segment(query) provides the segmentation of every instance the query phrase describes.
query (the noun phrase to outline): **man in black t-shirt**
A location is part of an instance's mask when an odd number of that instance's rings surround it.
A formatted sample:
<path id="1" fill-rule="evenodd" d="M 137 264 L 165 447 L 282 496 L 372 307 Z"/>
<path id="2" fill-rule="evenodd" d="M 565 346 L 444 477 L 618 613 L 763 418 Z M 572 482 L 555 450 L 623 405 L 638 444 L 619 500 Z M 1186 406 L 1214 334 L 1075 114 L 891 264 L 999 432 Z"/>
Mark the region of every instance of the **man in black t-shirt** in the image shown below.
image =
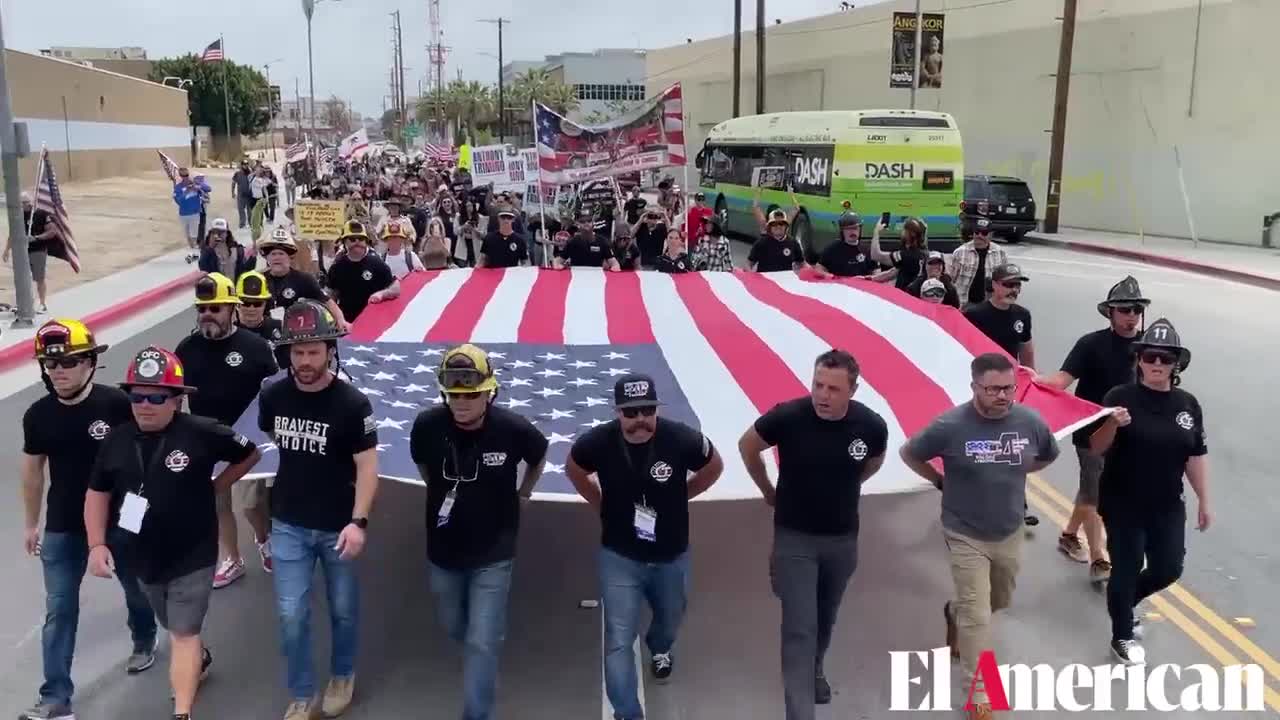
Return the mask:
<path id="1" fill-rule="evenodd" d="M 770 213 L 766 227 L 766 232 L 751 248 L 748 258 L 751 270 L 762 272 L 774 272 L 799 269 L 806 266 L 802 248 L 796 240 L 788 235 L 790 222 L 785 212 L 779 209 Z"/>
<path id="2" fill-rule="evenodd" d="M 964 315 L 972 324 L 1023 366 L 1034 369 L 1034 348 L 1032 344 L 1031 312 L 1016 303 L 1023 283 L 1029 280 L 1017 264 L 1007 263 L 995 268 L 992 273 L 993 288 L 990 297 L 983 303 L 965 308 Z"/>
<path id="3" fill-rule="evenodd" d="M 331 624 L 331 674 L 320 708 L 327 717 L 339 715 L 349 706 L 353 694 L 359 619 L 359 589 L 354 562 L 365 546 L 365 532 L 378 483 L 377 427 L 368 398 L 335 374 L 337 339 L 345 334 L 325 307 L 310 300 L 301 300 L 286 310 L 281 344 L 290 348 L 290 376 L 263 389 L 259 402 L 258 427 L 274 439 L 280 461 L 270 496 L 275 591 L 282 632 L 290 699 L 288 717 L 311 717 L 314 713 L 315 680 L 311 660 L 310 608 L 301 604 L 310 594 L 316 564 L 323 566 Z"/>
<path id="4" fill-rule="evenodd" d="M 638 223 L 632 225 L 632 232 L 634 236 L 640 253 L 642 266 L 648 268 L 653 267 L 662 251 L 668 229 L 668 222 L 664 215 L 664 211 L 659 207 L 652 207 L 645 210 Z"/>
<path id="5" fill-rule="evenodd" d="M 300 271 L 292 267 L 292 258 L 297 252 L 297 245 L 285 230 L 282 234 L 273 232 L 272 238 L 259 242 L 258 248 L 267 263 L 266 276 L 274 307 L 286 309 L 299 299 L 306 299 L 325 304 L 342 330 L 347 329 L 347 325 L 336 302 L 327 296 L 314 275 Z"/>
<path id="6" fill-rule="evenodd" d="M 614 257 L 611 245 L 606 239 L 595 232 L 589 227 L 580 228 L 563 247 L 555 250 L 554 266 L 557 270 L 572 267 L 594 267 L 614 271 L 618 270 L 618 262 Z"/>
<path id="7" fill-rule="evenodd" d="M 906 288 L 906 292 L 914 297 L 922 297 L 922 291 L 925 281 L 934 280 L 943 285 L 944 291 L 942 302 L 958 309 L 961 305 L 959 294 L 950 277 L 945 270 L 945 257 L 941 252 L 933 251 L 928 254 L 925 264 L 925 273 L 919 276 Z"/>
<path id="8" fill-rule="evenodd" d="M 184 396 L 196 389 L 187 384 L 181 360 L 169 351 L 153 346 L 141 350 L 127 369 L 121 387 L 128 395 L 134 419 L 113 429 L 102 446 L 91 474 L 84 512 L 90 550 L 89 569 L 96 577 L 111 577 L 115 562 L 113 552 L 106 544 L 107 530 L 112 524 L 129 533 L 128 550 L 160 625 L 170 632 L 174 718 L 188 719 L 199 683 L 213 661 L 200 636 L 208 606 L 218 553 L 216 493 L 228 491 L 231 485 L 246 474 L 260 458 L 260 452 L 248 439 L 213 419 L 181 412 Z M 220 462 L 228 464 L 215 478 L 214 469 Z"/>
<path id="9" fill-rule="evenodd" d="M 626 224 L 630 226 L 636 225 L 639 221 L 641 216 L 647 205 L 647 200 L 641 196 L 641 189 L 638 184 L 633 186 L 631 195 L 624 204 L 623 209 Z"/>
<path id="10" fill-rule="evenodd" d="M 127 395 L 115 387 L 93 383 L 94 368 L 107 345 L 97 345 L 90 330 L 78 320 L 58 319 L 43 324 L 35 335 L 35 354 L 49 393 L 29 406 L 22 419 L 23 439 L 21 474 L 25 515 L 24 546 L 29 556 L 38 557 L 43 567 L 46 612 L 41 634 L 44 676 L 36 704 L 19 718 L 37 720 L 70 716 L 74 689 L 71 673 L 80 606 L 80 590 L 90 552 L 84 525 L 84 508 L 89 476 L 102 443 L 113 428 L 133 420 Z M 156 625 L 152 609 L 127 561 L 118 564 L 116 575 L 123 589 L 134 648 L 125 665 L 129 674 L 141 673 L 154 663 Z M 49 478 L 43 539 L 39 527 L 46 464 Z M 117 551 L 120 539 L 114 532 L 107 539 Z"/>
<path id="11" fill-rule="evenodd" d="M 191 413 L 207 417 L 227 426 L 234 426 L 258 394 L 264 381 L 279 371 L 269 342 L 250 332 L 239 332 L 234 322 L 234 314 L 240 301 L 230 280 L 220 273 L 208 273 L 197 281 L 195 287 L 196 331 L 182 340 L 174 351 L 183 364 L 188 384 L 200 391 L 191 396 L 189 403 Z M 245 564 L 239 550 L 238 529 L 233 509 L 232 488 L 227 488 L 217 496 L 220 562 L 213 580 L 214 588 L 225 587 L 244 575 Z M 272 571 L 267 519 L 247 512 L 246 519 L 252 527 L 264 570 Z"/>
<path id="12" fill-rule="evenodd" d="M 1064 361 L 1061 370 L 1051 376 L 1039 378 L 1041 383 L 1063 391 L 1077 381 L 1076 397 L 1101 405 L 1110 389 L 1134 381 L 1134 365 L 1132 344 L 1139 334 L 1141 322 L 1151 300 L 1143 297 L 1137 280 L 1129 275 L 1112 287 L 1105 300 L 1097 305 L 1098 312 L 1108 319 L 1109 327 L 1083 335 L 1076 342 Z M 1109 579 L 1111 568 L 1106 552 L 1102 523 L 1097 511 L 1100 492 L 1100 480 L 1104 467 L 1104 459 L 1089 452 L 1090 437 L 1103 424 L 1100 420 L 1076 431 L 1073 436 L 1080 467 L 1079 485 L 1072 514 L 1058 541 L 1059 550 L 1075 561 L 1089 563 L 1090 577 L 1096 584 Z M 1080 543 L 1078 532 L 1084 526 L 1087 549 Z"/>
<path id="13" fill-rule="evenodd" d="M 237 326 L 264 339 L 272 346 L 277 366 L 282 370 L 288 367 L 288 349 L 276 346 L 282 336 L 282 323 L 280 319 L 270 317 L 272 298 L 265 275 L 256 271 L 250 271 L 242 274 L 237 280 L 236 293 L 241 302 L 236 311 L 236 322 Z"/>
<path id="14" fill-rule="evenodd" d="M 488 234 L 482 242 L 480 252 L 480 261 L 477 266 L 483 268 L 501 268 L 522 266 L 528 262 L 527 245 L 524 237 L 515 232 L 514 225 L 515 213 L 508 208 L 504 208 L 498 212 L 499 227 L 496 231 Z"/>
<path id="15" fill-rule="evenodd" d="M 530 498 L 544 465 L 548 441 L 527 418 L 493 405 L 498 387 L 492 364 L 482 349 L 468 344 L 446 352 L 437 374 L 445 406 L 425 410 L 416 417 L 410 436 L 410 453 L 427 487 L 426 528 L 430 587 L 437 600 L 437 614 L 449 637 L 463 645 L 463 717 L 488 718 L 492 714 L 500 653 L 506 630 L 507 606 L 519 524 L 520 506 Z M 526 470 L 517 489 L 517 470 L 523 461 Z"/>
<path id="16" fill-rule="evenodd" d="M 335 295 L 343 316 L 348 323 L 354 322 L 369 304 L 376 304 L 397 298 L 400 293 L 400 284 L 384 261 L 369 250 L 371 241 L 364 224 L 357 221 L 348 221 L 345 226 L 341 241 L 347 250 L 334 261 L 328 272 L 328 286 Z"/>
<path id="17" fill-rule="evenodd" d="M 869 256 L 867 248 L 862 247 L 861 238 L 862 221 L 859 215 L 850 210 L 843 213 L 838 222 L 840 234 L 840 241 L 832 243 L 823 251 L 815 268 L 819 277 L 856 277 L 871 278 L 878 270 L 880 266 Z"/>
<path id="18" fill-rule="evenodd" d="M 845 351 L 831 350 L 816 358 L 811 395 L 776 405 L 743 434 L 738 446 L 748 472 L 769 505 L 775 508 L 773 549 L 770 566 L 773 588 L 782 603 L 782 664 L 786 717 L 790 720 L 814 720 L 816 704 L 829 704 L 832 691 L 822 669 L 845 588 L 857 565 L 858 506 L 861 486 L 881 468 L 887 443 L 887 424 L 878 414 L 853 399 L 860 370 L 855 358 Z M 776 489 L 760 455 L 771 447 L 778 447 L 779 467 Z"/>
<path id="19" fill-rule="evenodd" d="M 616 419 L 588 430 L 572 445 L 565 472 L 579 494 L 601 515 L 602 545 L 599 561 L 605 636 L 604 684 L 616 718 L 635 720 L 642 718 L 633 651 L 642 607 L 647 600 L 654 616 L 644 641 L 651 654 L 651 672 L 658 682 L 669 680 L 673 667 L 671 653 L 686 606 L 689 565 L 689 500 L 711 488 L 723 471 L 723 461 L 704 434 L 680 422 L 659 417 L 656 387 L 651 377 L 637 374 L 621 376 L 614 388 Z"/>

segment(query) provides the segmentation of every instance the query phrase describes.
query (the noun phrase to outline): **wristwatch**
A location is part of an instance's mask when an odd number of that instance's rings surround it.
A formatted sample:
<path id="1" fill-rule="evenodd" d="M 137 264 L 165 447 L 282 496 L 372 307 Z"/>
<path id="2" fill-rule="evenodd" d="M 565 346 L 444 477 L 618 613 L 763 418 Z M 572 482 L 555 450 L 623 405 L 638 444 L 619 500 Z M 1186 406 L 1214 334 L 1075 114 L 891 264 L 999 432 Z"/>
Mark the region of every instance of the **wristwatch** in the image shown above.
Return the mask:
<path id="1" fill-rule="evenodd" d="M 368 518 L 364 517 L 354 517 L 350 520 L 350 524 L 352 524 L 363 530 L 368 528 Z"/>

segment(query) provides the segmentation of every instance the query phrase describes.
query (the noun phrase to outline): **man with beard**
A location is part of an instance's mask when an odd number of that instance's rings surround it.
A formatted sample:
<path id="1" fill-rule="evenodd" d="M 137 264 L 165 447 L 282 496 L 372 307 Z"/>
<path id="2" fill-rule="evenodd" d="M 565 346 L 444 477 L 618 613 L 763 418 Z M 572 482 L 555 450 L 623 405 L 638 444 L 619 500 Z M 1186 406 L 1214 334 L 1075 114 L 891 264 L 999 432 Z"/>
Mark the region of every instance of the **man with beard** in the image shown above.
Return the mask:
<path id="1" fill-rule="evenodd" d="M 73 717 L 72 700 L 74 689 L 71 674 L 80 609 L 80 589 L 90 553 L 84 522 L 84 508 L 89 476 L 101 445 L 113 428 L 132 420 L 128 397 L 117 388 L 93 383 L 97 361 L 108 346 L 97 344 L 90 329 L 75 319 L 56 319 L 42 325 L 34 338 L 35 353 L 48 394 L 33 403 L 23 416 L 23 454 L 21 472 L 25 516 L 24 547 L 29 556 L 38 557 L 43 567 L 46 610 L 42 631 L 43 681 L 36 704 L 18 717 L 22 720 L 50 720 Z M 151 667 L 155 660 L 156 621 L 132 567 L 121 561 L 116 574 L 123 589 L 134 650 L 126 662 L 127 674 L 137 674 Z M 48 467 L 49 485 L 43 540 L 39 528 L 46 463 Z M 105 539 L 118 550 L 123 538 L 114 531 Z"/>
<path id="2" fill-rule="evenodd" d="M 214 660 L 200 637 L 208 607 L 218 550 L 218 525 L 215 495 L 226 492 L 260 460 L 260 451 L 243 436 L 215 420 L 181 412 L 183 397 L 196 389 L 186 384 L 182 362 L 171 352 L 151 345 L 138 353 L 128 367 L 120 387 L 128 393 L 134 420 L 113 429 L 100 451 L 91 475 L 83 513 L 91 552 L 88 565 L 95 576 L 109 578 L 115 569 L 115 556 L 105 541 L 109 522 L 129 533 L 128 553 L 132 555 L 145 592 L 161 626 L 170 632 L 171 657 L 170 668 L 175 720 L 188 720 L 198 687 Z M 215 476 L 214 468 L 223 462 L 228 465 Z"/>
<path id="3" fill-rule="evenodd" d="M 846 210 L 840 217 L 838 223 L 840 235 L 840 241 L 832 243 L 823 251 L 815 268 L 818 277 L 856 277 L 869 278 L 878 272 L 879 266 L 869 255 L 861 241 L 862 221 L 859 215 L 851 210 Z"/>
<path id="4" fill-rule="evenodd" d="M 371 240 L 363 224 L 356 221 L 349 221 L 338 241 L 344 244 L 346 252 L 335 260 L 328 272 L 329 289 L 335 294 L 338 306 L 348 322 L 354 322 L 369 304 L 375 304 L 398 297 L 400 293 L 400 285 L 391 270 L 382 259 L 370 251 Z"/>
<path id="5" fill-rule="evenodd" d="M 250 271 L 240 276 L 237 281 L 236 294 L 241 304 L 236 308 L 237 326 L 257 335 L 272 345 L 277 366 L 281 368 L 288 368 L 288 353 L 286 348 L 276 346 L 282 336 L 282 321 L 268 315 L 273 304 L 266 277 L 257 271 Z"/>
<path id="6" fill-rule="evenodd" d="M 944 605 L 947 644 L 961 663 L 962 677 L 974 677 L 980 652 L 990 647 L 991 614 L 1009 606 L 1016 583 L 1023 536 L 1027 475 L 1042 470 L 1056 459 L 1060 451 L 1051 429 L 1036 410 L 1015 403 L 1017 380 L 1014 364 L 1003 353 L 986 353 L 971 361 L 972 399 L 944 413 L 904 444 L 899 454 L 907 467 L 942 491 L 941 518 L 956 595 Z M 973 692 L 970 720 L 991 720 L 992 707 L 983 688 Z M 929 463 L 936 458 L 942 461 L 942 473 Z"/>
<path id="7" fill-rule="evenodd" d="M 672 650 L 686 608 L 689 570 L 689 500 L 706 491 L 720 478 L 724 463 L 708 439 L 696 429 L 677 421 L 658 417 L 659 402 L 654 381 L 650 376 L 635 374 L 621 376 L 613 389 L 617 419 L 593 428 L 581 435 L 571 448 L 565 472 L 579 494 L 599 513 L 603 535 L 598 564 L 603 602 L 605 645 L 604 675 L 607 695 L 617 720 L 638 720 L 645 717 L 638 698 L 634 648 L 646 602 L 652 608 L 652 619 L 644 641 L 651 655 L 650 671 L 657 682 L 668 682 L 673 670 Z"/>
<path id="8" fill-rule="evenodd" d="M 1097 311 L 1108 320 L 1109 327 L 1083 335 L 1078 339 L 1057 373 L 1039 380 L 1044 384 L 1064 391 L 1077 381 L 1076 396 L 1099 405 L 1113 388 L 1132 382 L 1134 376 L 1132 346 L 1139 333 L 1149 299 L 1143 297 L 1136 278 L 1128 276 L 1112 287 L 1104 300 L 1097 305 Z M 1112 566 L 1105 552 L 1103 525 L 1099 515 L 1100 481 L 1104 468 L 1104 456 L 1090 454 L 1090 439 L 1106 420 L 1100 420 L 1075 432 L 1072 439 L 1078 454 L 1080 473 L 1079 486 L 1072 515 L 1059 540 L 1059 550 L 1076 562 L 1089 562 L 1090 579 L 1096 584 L 1109 580 Z M 1088 548 L 1082 546 L 1077 534 L 1083 525 Z"/>
<path id="9" fill-rule="evenodd" d="M 235 424 L 257 395 L 264 381 L 278 371 L 270 342 L 251 332 L 240 332 L 234 321 L 235 312 L 240 303 L 231 280 L 218 273 L 208 273 L 197 281 L 195 289 L 196 331 L 182 340 L 174 351 L 184 366 L 187 383 L 201 391 L 190 398 L 190 410 L 192 414 L 205 416 L 229 427 Z M 245 564 L 239 551 L 238 534 L 230 487 L 217 495 L 218 539 L 221 561 L 213 578 L 214 588 L 225 587 L 245 574 Z M 246 518 L 253 528 L 263 567 L 269 574 L 272 568 L 267 526 L 258 515 L 246 512 Z"/>
<path id="10" fill-rule="evenodd" d="M 1016 303 L 1024 282 L 1030 281 L 1017 264 L 1005 263 L 992 270 L 992 291 L 990 297 L 979 305 L 966 307 L 963 314 L 972 324 L 1023 366 L 1034 369 L 1034 347 L 1032 343 L 1031 325 L 1032 315 L 1026 308 Z"/>
<path id="11" fill-rule="evenodd" d="M 576 232 L 563 247 L 556 250 L 553 265 L 557 269 L 564 269 L 570 267 L 591 267 L 614 271 L 619 270 L 619 264 L 613 253 L 612 246 L 604 236 L 599 235 L 589 222 L 579 222 Z"/>
<path id="12" fill-rule="evenodd" d="M 451 639 L 463 646 L 463 717 L 473 720 L 492 718 L 499 657 L 506 632 L 508 598 L 516 549 L 521 505 L 529 500 L 543 469 L 548 441 L 526 417 L 493 405 L 499 388 L 491 361 L 482 349 L 468 343 L 447 352 L 436 374 L 445 406 L 426 409 L 414 421 L 409 441 L 411 455 L 427 487 L 426 522 L 429 579 L 441 623 Z M 516 479 L 521 462 L 526 467 L 518 489 Z"/>
<path id="13" fill-rule="evenodd" d="M 295 242 L 285 228 L 276 228 L 269 239 L 259 243 L 258 247 L 267 264 L 266 275 L 274 306 L 285 309 L 301 298 L 323 303 L 334 316 L 339 328 L 346 330 L 348 326 L 337 303 L 326 295 L 314 276 L 293 268 L 292 261 L 298 250 Z M 323 263 L 323 251 L 318 255 Z"/>
<path id="14" fill-rule="evenodd" d="M 311 656 L 311 589 L 317 562 L 323 567 L 331 630 L 330 676 L 320 704 L 324 716 L 335 717 L 346 710 L 353 698 L 359 630 L 359 588 L 355 562 L 365 546 L 365 532 L 378 484 L 377 427 L 368 398 L 336 375 L 337 340 L 345 334 L 324 306 L 304 299 L 286 310 L 281 344 L 290 347 L 290 376 L 267 387 L 260 396 L 258 428 L 273 437 L 279 454 L 278 470 L 271 491 L 272 541 L 275 554 L 273 574 L 290 702 L 284 720 L 310 720 L 316 712 L 316 685 Z"/>
<path id="15" fill-rule="evenodd" d="M 967 220 L 962 222 L 961 231 L 967 241 L 952 252 L 948 268 L 958 293 L 965 307 L 983 303 L 989 294 L 988 285 L 994 268 L 1007 263 L 1007 255 L 1000 245 L 992 242 L 990 232 L 990 220 L 980 217 L 976 222 Z"/>

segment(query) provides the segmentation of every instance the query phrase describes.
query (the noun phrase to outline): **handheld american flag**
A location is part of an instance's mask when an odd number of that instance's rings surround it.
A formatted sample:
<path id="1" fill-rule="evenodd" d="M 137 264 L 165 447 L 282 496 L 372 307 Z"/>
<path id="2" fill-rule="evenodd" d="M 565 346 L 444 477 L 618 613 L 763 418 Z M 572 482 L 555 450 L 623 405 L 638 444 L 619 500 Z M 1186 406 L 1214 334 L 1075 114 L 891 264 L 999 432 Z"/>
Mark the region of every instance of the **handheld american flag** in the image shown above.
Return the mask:
<path id="1" fill-rule="evenodd" d="M 157 150 L 161 161 L 162 169 L 168 177 L 172 184 L 176 184 L 179 179 L 178 174 L 180 169 L 179 165 L 162 151 Z"/>
<path id="2" fill-rule="evenodd" d="M 969 363 L 975 355 L 999 349 L 952 308 L 928 304 L 893 288 L 863 281 L 810 281 L 789 273 L 709 273 L 678 275 L 574 269 L 517 268 L 502 270 L 451 270 L 412 274 L 403 280 L 400 299 L 366 308 L 340 349 L 343 367 L 372 402 L 379 427 L 379 475 L 413 483 L 418 477 L 409 455 L 408 438 L 415 414 L 440 402 L 434 374 L 445 348 L 470 341 L 492 353 L 500 387 L 497 402 L 531 419 L 551 443 L 540 491 L 547 500 L 577 498 L 562 471 L 569 446 L 584 430 L 613 418 L 611 391 L 616 378 L 631 371 L 653 375 L 665 404 L 660 412 L 697 427 L 719 447 L 725 462 L 724 476 L 703 498 L 734 499 L 758 496 L 735 449 L 739 436 L 757 416 L 779 402 L 808 394 L 815 357 L 834 346 L 852 351 L 863 371 L 855 398 L 881 415 L 888 423 L 890 448 L 882 471 L 865 486 L 864 493 L 897 492 L 928 487 L 902 464 L 895 449 L 942 411 L 971 398 Z M 1019 400 L 1038 409 L 1059 438 L 1100 415 L 1100 408 L 1064 393 L 1038 386 L 1027 372 L 1020 377 Z M 276 464 L 269 439 L 257 430 L 254 405 L 236 427 L 266 451 L 257 472 L 271 474 Z"/>
<path id="3" fill-rule="evenodd" d="M 47 148 L 42 148 L 39 164 L 35 209 L 45 211 L 50 216 L 50 226 L 56 233 L 54 237 L 48 241 L 48 255 L 67 261 L 76 273 L 80 272 L 80 261 L 76 244 L 69 223 L 69 219 Z"/>

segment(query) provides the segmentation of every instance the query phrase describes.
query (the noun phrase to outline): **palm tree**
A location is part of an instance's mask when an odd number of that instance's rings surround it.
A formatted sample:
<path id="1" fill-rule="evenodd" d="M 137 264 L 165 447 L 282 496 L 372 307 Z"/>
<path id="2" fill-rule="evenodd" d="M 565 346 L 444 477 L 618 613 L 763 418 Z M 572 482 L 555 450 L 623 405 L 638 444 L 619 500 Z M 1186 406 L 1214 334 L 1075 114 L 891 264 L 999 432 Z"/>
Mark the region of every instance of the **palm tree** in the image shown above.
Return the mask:
<path id="1" fill-rule="evenodd" d="M 512 90 L 512 104 L 521 107 L 529 106 L 535 101 L 547 106 L 562 115 L 578 107 L 578 100 L 574 89 L 554 79 L 546 69 L 534 68 L 516 77 Z"/>

